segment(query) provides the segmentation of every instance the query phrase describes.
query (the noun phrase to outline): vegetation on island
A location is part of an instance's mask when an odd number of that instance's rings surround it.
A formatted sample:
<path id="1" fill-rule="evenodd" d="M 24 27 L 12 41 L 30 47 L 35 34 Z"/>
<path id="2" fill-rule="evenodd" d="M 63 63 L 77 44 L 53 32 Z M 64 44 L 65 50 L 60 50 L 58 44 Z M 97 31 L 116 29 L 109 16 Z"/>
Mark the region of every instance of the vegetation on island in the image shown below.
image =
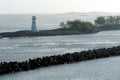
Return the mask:
<path id="1" fill-rule="evenodd" d="M 68 21 L 66 23 L 62 22 L 60 24 L 61 28 L 67 29 L 68 30 L 69 29 L 73 31 L 77 31 L 85 33 L 88 32 L 94 32 L 108 30 L 116 30 L 120 29 L 120 16 L 101 16 L 103 17 L 99 17 L 93 22 L 96 24 L 93 24 L 89 22 L 85 22 L 80 20 Z"/>
<path id="2" fill-rule="evenodd" d="M 120 16 L 105 16 L 103 17 L 98 17 L 95 21 L 95 25 L 96 25 L 98 30 L 102 31 L 103 30 L 116 30 L 120 29 Z"/>
<path id="3" fill-rule="evenodd" d="M 63 28 L 67 30 L 75 31 L 84 32 L 95 32 L 97 28 L 96 27 L 96 26 L 89 22 L 84 22 L 80 20 L 75 20 L 73 21 L 67 21 L 66 23 L 62 22 L 60 24 L 61 28 Z"/>
<path id="4" fill-rule="evenodd" d="M 102 16 L 104 17 L 99 17 L 93 22 L 96 24 L 93 24 L 89 22 L 85 22 L 80 20 L 69 21 L 65 22 L 67 23 L 63 22 L 60 23 L 61 29 L 66 30 L 71 30 L 71 32 L 74 31 L 78 31 L 84 33 L 91 33 L 100 31 L 109 30 L 116 30 L 120 29 L 120 16 Z"/>

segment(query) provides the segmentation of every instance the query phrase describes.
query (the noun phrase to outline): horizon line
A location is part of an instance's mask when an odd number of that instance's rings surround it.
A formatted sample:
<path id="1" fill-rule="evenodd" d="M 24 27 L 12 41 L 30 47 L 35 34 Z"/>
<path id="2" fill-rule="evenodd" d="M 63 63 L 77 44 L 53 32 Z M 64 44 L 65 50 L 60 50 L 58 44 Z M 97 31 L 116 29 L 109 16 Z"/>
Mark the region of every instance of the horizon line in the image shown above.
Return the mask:
<path id="1" fill-rule="evenodd" d="M 19 13 L 0 13 L 1 14 L 69 14 L 82 13 L 120 13 L 120 12 L 114 12 L 102 11 L 88 11 L 76 12 L 72 11 L 74 12 L 70 11 L 72 12 L 58 12 L 54 13 L 56 12 L 50 13 L 45 12 L 47 13 L 36 13 L 38 12 L 34 13 L 30 12 L 31 13 L 21 13 L 23 12 Z"/>

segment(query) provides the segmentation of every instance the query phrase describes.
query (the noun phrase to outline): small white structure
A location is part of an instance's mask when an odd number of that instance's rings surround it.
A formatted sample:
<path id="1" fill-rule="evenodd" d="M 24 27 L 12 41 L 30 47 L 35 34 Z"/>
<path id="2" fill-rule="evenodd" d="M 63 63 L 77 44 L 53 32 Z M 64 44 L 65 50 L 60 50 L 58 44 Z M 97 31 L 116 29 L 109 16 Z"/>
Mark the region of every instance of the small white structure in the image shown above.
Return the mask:
<path id="1" fill-rule="evenodd" d="M 36 23 L 36 17 L 34 15 L 32 18 L 32 22 L 31 31 L 37 32 Z"/>

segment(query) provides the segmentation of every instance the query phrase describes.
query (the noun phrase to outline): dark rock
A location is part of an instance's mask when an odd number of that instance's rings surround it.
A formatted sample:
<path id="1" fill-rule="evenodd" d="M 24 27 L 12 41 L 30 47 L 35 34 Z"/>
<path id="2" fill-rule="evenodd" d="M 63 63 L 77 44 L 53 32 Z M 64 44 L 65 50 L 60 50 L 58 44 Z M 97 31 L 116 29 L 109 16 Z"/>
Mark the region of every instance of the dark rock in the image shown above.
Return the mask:
<path id="1" fill-rule="evenodd" d="M 30 59 L 26 61 L 20 62 L 14 61 L 16 62 L 0 62 L 0 75 L 11 73 L 13 73 L 21 71 L 26 71 L 39 68 L 44 67 L 52 66 L 53 65 L 65 64 L 81 61 L 83 61 L 96 59 L 109 57 L 114 56 L 119 56 L 120 54 L 120 46 L 115 47 L 109 48 L 96 49 L 85 51 L 79 52 L 69 53 L 61 55 L 45 56 L 47 57 L 40 58 Z"/>

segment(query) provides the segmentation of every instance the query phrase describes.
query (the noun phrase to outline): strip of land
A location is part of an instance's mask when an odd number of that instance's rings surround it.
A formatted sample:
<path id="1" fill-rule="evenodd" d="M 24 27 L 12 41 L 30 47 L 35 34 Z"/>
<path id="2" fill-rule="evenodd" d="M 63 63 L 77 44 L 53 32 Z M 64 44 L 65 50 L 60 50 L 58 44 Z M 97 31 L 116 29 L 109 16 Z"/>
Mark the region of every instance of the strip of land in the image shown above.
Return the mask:
<path id="1" fill-rule="evenodd" d="M 83 31 L 85 32 L 71 30 L 67 29 L 68 30 L 64 29 L 55 29 L 53 30 L 43 30 L 36 32 L 32 32 L 31 30 L 27 30 L 12 32 L 8 32 L 0 33 L 0 38 L 6 38 L 7 37 L 11 38 L 16 37 L 31 37 L 44 36 L 53 36 L 66 35 L 72 35 L 85 34 L 90 34 L 98 32 L 96 31 L 92 32 L 88 31 Z"/>

